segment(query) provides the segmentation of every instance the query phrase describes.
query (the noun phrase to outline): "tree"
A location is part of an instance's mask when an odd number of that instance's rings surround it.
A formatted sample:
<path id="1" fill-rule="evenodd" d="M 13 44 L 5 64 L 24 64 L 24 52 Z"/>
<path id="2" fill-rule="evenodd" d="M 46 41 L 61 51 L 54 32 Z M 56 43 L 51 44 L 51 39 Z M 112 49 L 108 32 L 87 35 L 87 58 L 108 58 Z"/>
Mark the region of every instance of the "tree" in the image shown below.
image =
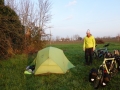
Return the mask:
<path id="1" fill-rule="evenodd" d="M 4 0 L 0 0 L 0 7 L 2 5 L 3 7 L 4 3 Z"/>
<path id="2" fill-rule="evenodd" d="M 29 39 L 25 38 L 25 46 L 27 46 L 26 48 L 32 45 L 35 47 L 39 47 L 37 48 L 40 49 L 44 47 L 45 43 L 45 42 L 41 40 L 41 31 L 45 32 L 43 31 L 46 31 L 44 30 L 48 28 L 47 24 L 48 24 L 51 18 L 50 9 L 51 5 L 49 1 L 50 0 L 38 0 L 38 3 L 36 5 L 31 1 L 33 0 L 21 0 L 17 3 L 14 2 L 18 0 L 6 0 L 7 3 L 5 4 L 9 4 L 9 6 L 13 8 L 16 11 L 19 16 L 19 18 L 23 26 L 25 26 L 25 36 L 27 37 L 31 37 L 31 39 Z M 13 4 L 15 5 L 12 5 Z"/>
<path id="3" fill-rule="evenodd" d="M 120 39 L 120 35 L 119 33 L 116 37 L 119 43 Z"/>
<path id="4" fill-rule="evenodd" d="M 74 35 L 73 34 L 73 38 L 75 41 L 78 40 L 79 36 L 78 34 Z"/>

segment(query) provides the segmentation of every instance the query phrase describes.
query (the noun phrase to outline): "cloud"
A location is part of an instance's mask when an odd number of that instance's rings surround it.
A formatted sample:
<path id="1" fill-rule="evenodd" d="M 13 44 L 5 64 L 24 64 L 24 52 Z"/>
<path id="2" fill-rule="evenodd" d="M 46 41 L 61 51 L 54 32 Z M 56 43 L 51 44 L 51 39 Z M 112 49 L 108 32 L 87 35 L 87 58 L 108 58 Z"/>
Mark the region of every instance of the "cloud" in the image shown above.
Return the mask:
<path id="1" fill-rule="evenodd" d="M 65 20 L 69 20 L 73 19 L 73 15 L 71 15 L 67 17 L 66 16 Z"/>
<path id="2" fill-rule="evenodd" d="M 72 6 L 76 4 L 78 2 L 75 0 L 71 1 L 65 6 Z"/>

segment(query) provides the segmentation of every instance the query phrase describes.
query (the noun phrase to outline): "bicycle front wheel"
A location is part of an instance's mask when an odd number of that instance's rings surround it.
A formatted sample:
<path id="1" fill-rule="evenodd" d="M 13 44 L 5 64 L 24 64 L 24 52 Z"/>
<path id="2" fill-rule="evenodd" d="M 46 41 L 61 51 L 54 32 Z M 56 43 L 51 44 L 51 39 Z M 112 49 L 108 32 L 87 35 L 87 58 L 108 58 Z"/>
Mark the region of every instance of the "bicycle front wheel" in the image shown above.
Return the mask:
<path id="1" fill-rule="evenodd" d="M 103 77 L 102 70 L 99 70 L 98 68 L 98 74 L 94 82 L 94 88 L 97 89 L 98 89 L 100 85 L 103 81 Z"/>
<path id="2" fill-rule="evenodd" d="M 100 78 L 97 77 L 95 81 L 94 82 L 94 88 L 97 89 L 99 88 L 100 82 Z"/>

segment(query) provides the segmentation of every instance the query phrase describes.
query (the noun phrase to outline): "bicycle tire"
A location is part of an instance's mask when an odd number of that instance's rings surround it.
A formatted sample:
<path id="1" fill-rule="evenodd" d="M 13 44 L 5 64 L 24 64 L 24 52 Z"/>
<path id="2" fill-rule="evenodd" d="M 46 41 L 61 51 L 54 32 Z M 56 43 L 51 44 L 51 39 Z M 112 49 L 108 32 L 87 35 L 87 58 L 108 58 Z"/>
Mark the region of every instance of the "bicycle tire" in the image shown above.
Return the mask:
<path id="1" fill-rule="evenodd" d="M 97 52 L 98 54 L 98 58 L 102 58 L 103 56 L 103 52 L 101 50 Z"/>
<path id="2" fill-rule="evenodd" d="M 119 66 L 119 65 L 117 61 L 115 59 L 115 68 L 117 68 L 118 70 Z"/>
<path id="3" fill-rule="evenodd" d="M 107 58 L 107 52 L 105 52 L 103 56 L 105 58 Z"/>
<path id="4" fill-rule="evenodd" d="M 114 62 L 113 64 L 113 68 L 111 73 L 111 77 L 112 77 L 116 75 L 118 71 L 117 66 L 117 62 L 116 65 Z"/>
<path id="5" fill-rule="evenodd" d="M 94 81 L 94 88 L 97 89 L 99 88 L 100 83 L 100 79 L 95 78 L 97 79 Z"/>
<path id="6" fill-rule="evenodd" d="M 116 65 L 118 63 L 116 63 L 114 68 L 113 69 L 113 74 L 114 72 L 113 76 L 114 76 L 118 73 L 118 69 Z"/>
<path id="7" fill-rule="evenodd" d="M 94 88 L 97 89 L 98 89 L 103 80 L 103 71 L 100 69 L 98 69 L 98 74 L 94 82 Z"/>
<path id="8" fill-rule="evenodd" d="M 120 70 L 120 58 L 115 58 L 116 66 L 118 70 L 119 72 Z"/>
<path id="9" fill-rule="evenodd" d="M 96 52 L 93 52 L 93 58 L 96 59 L 97 59 L 97 55 Z"/>
<path id="10" fill-rule="evenodd" d="M 101 84 L 102 86 L 103 80 L 103 76 L 102 74 L 100 79 L 96 79 L 94 83 L 94 88 L 97 89 L 98 89 Z"/>

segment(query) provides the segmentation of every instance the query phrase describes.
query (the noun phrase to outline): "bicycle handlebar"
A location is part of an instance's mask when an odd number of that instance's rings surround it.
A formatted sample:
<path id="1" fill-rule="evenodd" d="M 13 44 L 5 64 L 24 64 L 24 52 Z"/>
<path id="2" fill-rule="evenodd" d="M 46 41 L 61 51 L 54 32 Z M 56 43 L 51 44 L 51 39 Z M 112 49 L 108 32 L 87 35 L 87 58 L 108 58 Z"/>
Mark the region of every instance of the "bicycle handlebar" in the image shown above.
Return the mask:
<path id="1" fill-rule="evenodd" d="M 106 44 L 102 47 L 108 47 L 109 46 L 109 42 L 108 44 Z"/>
<path id="2" fill-rule="evenodd" d="M 102 47 L 107 47 L 111 44 L 107 43 L 109 44 L 106 44 Z M 94 46 L 97 47 L 97 44 Z"/>

